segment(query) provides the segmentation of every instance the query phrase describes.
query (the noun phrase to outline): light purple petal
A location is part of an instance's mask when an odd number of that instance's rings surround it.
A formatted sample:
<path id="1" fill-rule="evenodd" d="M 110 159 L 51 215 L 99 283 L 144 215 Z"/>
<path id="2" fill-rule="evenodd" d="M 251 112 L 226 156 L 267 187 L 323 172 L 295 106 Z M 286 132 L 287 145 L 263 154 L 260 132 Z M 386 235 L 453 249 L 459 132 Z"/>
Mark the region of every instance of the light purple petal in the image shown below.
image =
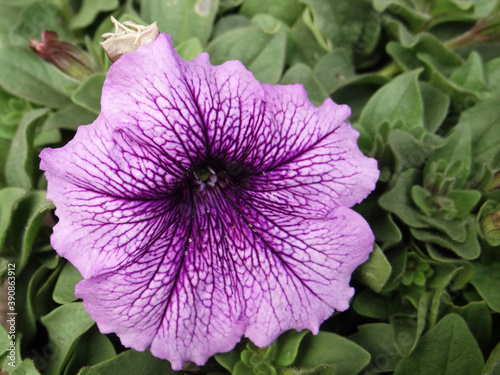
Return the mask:
<path id="1" fill-rule="evenodd" d="M 102 94 L 102 113 L 92 125 L 79 128 L 74 140 L 60 150 L 45 149 L 40 156 L 48 182 L 48 198 L 56 203 L 58 220 L 51 241 L 57 252 L 71 261 L 85 278 L 75 290 L 103 333 L 116 332 L 123 344 L 141 351 L 150 346 L 152 354 L 171 361 L 173 369 L 181 369 L 185 360 L 203 364 L 212 354 L 231 350 L 244 334 L 259 346 L 269 345 L 284 330 L 306 328 L 318 333 L 319 325 L 336 310 L 346 310 L 354 291 L 348 284 L 353 270 L 367 259 L 375 241 L 366 221 L 348 208 L 364 199 L 374 188 L 378 175 L 375 160 L 364 157 L 355 144 L 359 134 L 345 121 L 350 112 L 347 106 L 338 106 L 329 99 L 319 108 L 312 105 L 301 85 L 285 86 L 260 85 L 241 63 L 233 61 L 214 68 L 205 53 L 187 63 L 176 54 L 167 35 L 161 34 L 156 41 L 122 57 L 109 70 Z M 209 170 L 210 178 L 199 177 Z"/>
<path id="2" fill-rule="evenodd" d="M 344 207 L 337 207 L 329 219 L 315 220 L 281 215 L 268 207 L 250 206 L 237 201 L 224 203 L 224 197 L 207 193 L 197 213 L 186 227 L 176 222 L 161 236 L 157 236 L 147 252 L 118 270 L 83 280 L 77 287 L 77 296 L 83 299 L 86 308 L 104 333 L 117 332 L 124 345 L 142 351 L 150 345 L 153 355 L 170 360 L 174 369 L 180 369 L 185 361 L 190 360 L 202 365 L 213 353 L 229 351 L 245 335 L 259 346 L 268 346 L 284 331 L 291 329 L 309 329 L 317 334 L 320 324 L 336 310 L 345 310 L 355 290 L 348 286 L 352 270 L 367 259 L 373 243 L 373 236 L 367 224 L 359 215 Z"/>
<path id="3" fill-rule="evenodd" d="M 40 155 L 41 161 L 40 168 L 46 171 L 48 186 L 47 198 L 54 202 L 59 220 L 51 237 L 51 243 L 60 255 L 71 261 L 85 278 L 105 270 L 112 269 L 128 261 L 144 248 L 149 237 L 164 220 L 163 215 L 168 209 L 169 202 L 164 200 L 176 178 L 169 170 L 169 165 L 165 163 L 159 164 L 157 156 L 150 152 L 146 154 L 139 144 L 132 144 L 118 133 L 113 133 L 101 115 L 92 125 L 80 127 L 74 139 L 63 148 L 57 149 L 44 149 Z"/>
<path id="4" fill-rule="evenodd" d="M 210 65 L 207 54 L 202 54 L 190 62 L 184 62 L 171 46 L 169 36 L 162 33 L 155 43 L 155 48 L 140 48 L 136 53 L 127 55 L 116 63 L 116 69 L 110 70 L 104 89 L 102 103 L 103 113 L 110 122 L 134 135 L 155 149 L 159 147 L 173 160 L 182 161 L 187 167 L 206 159 L 221 160 L 236 173 L 247 167 L 256 178 L 261 178 L 258 189 L 276 191 L 284 188 L 297 197 L 315 195 L 315 201 L 310 200 L 308 210 L 317 209 L 323 213 L 324 208 L 339 205 L 351 206 L 361 201 L 374 189 L 379 173 L 376 167 L 376 160 L 365 157 L 356 145 L 358 134 L 346 121 L 351 111 L 346 105 L 339 106 L 329 99 L 318 109 L 308 101 L 307 94 L 301 85 L 285 86 L 260 85 L 239 61 L 231 61 L 217 67 Z M 267 180 L 272 180 L 272 186 L 265 184 Z"/>

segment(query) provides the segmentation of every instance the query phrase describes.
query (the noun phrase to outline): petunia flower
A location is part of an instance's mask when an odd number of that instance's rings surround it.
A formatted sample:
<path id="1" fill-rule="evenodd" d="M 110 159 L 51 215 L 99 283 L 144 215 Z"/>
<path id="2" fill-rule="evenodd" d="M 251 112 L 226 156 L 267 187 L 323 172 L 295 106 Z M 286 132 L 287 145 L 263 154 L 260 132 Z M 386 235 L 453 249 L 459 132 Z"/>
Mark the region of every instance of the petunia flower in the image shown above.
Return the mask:
<path id="1" fill-rule="evenodd" d="M 41 166 L 48 180 L 48 198 L 54 202 L 59 219 L 51 239 L 53 247 L 79 270 L 84 277 L 75 290 L 102 333 L 116 333 L 125 346 L 141 351 L 149 347 L 153 355 L 170 361 L 173 369 L 179 370 L 187 360 L 202 365 L 213 354 L 231 350 L 243 335 L 262 348 L 270 344 L 283 332 L 290 329 L 318 331 L 320 324 L 336 310 L 345 311 L 354 292 L 349 283 L 352 271 L 367 259 L 375 240 L 366 220 L 349 208 L 362 200 L 373 190 L 379 174 L 375 160 L 365 157 L 356 146 L 358 134 L 345 120 L 350 116 L 349 108 L 327 99 L 321 107 L 312 106 L 302 85 L 280 86 L 259 83 L 237 60 L 213 67 L 205 53 L 186 63 L 172 47 L 170 36 L 161 33 L 155 41 L 121 57 L 110 69 L 102 91 L 101 114 L 93 124 L 79 128 L 74 139 L 61 149 L 43 149 Z"/>

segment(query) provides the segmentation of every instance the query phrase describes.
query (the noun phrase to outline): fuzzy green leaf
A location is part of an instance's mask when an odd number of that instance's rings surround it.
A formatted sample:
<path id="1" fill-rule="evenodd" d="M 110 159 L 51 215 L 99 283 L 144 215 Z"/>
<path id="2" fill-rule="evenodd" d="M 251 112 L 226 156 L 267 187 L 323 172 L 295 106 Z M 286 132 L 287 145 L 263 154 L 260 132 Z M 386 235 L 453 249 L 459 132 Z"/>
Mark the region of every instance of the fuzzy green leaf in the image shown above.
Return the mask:
<path id="1" fill-rule="evenodd" d="M 142 352 L 138 352 L 134 350 L 127 350 L 110 359 L 90 367 L 84 367 L 77 375 L 98 375 L 102 374 L 111 375 L 134 374 L 155 374 L 170 375 L 181 374 L 170 369 L 170 364 L 166 361 L 162 360 L 152 356 L 149 350 Z"/>
<path id="2" fill-rule="evenodd" d="M 495 263 L 491 262 L 487 264 L 477 263 L 473 263 L 475 272 L 471 282 L 479 293 L 484 299 L 490 308 L 497 312 L 500 312 L 500 263 Z"/>
<path id="3" fill-rule="evenodd" d="M 335 334 L 326 332 L 319 332 L 317 336 L 307 335 L 303 340 L 297 358 L 293 365 L 295 367 L 313 369 L 319 366 L 323 366 L 332 368 L 335 375 L 350 375 L 355 374 L 364 368 L 370 362 L 370 354 L 354 342 Z"/>
<path id="4" fill-rule="evenodd" d="M 290 366 L 294 362 L 299 350 L 299 346 L 303 339 L 309 331 L 305 330 L 298 332 L 295 330 L 289 330 L 278 337 L 276 341 L 276 354 L 274 358 L 273 363 L 277 366 L 283 367 Z"/>
<path id="5" fill-rule="evenodd" d="M 243 4 L 240 10 L 240 13 L 249 17 L 252 17 L 258 14 L 268 14 L 285 22 L 290 25 L 301 15 L 304 5 L 297 0 L 276 0 L 272 1 L 264 0 L 246 0 Z"/>
<path id="6" fill-rule="evenodd" d="M 17 269 L 16 273 L 19 274 L 26 264 L 31 253 L 36 236 L 44 218 L 53 206 L 53 204 L 45 199 L 46 191 L 32 191 L 20 201 L 12 217 L 11 225 L 11 229 L 9 233 L 9 244 L 15 251 L 17 262 Z"/>
<path id="7" fill-rule="evenodd" d="M 445 317 L 433 328 L 424 335 L 415 349 L 409 357 L 402 360 L 395 371 L 395 375 L 427 375 L 431 374 L 452 375 L 480 375 L 484 363 L 481 352 L 467 326 L 462 318 L 455 314 L 450 314 Z"/>
<path id="8" fill-rule="evenodd" d="M 277 83 L 282 73 L 285 59 L 286 37 L 286 33 L 281 26 L 271 33 L 264 30 L 258 27 L 253 26 L 251 27 L 238 29 L 232 32 L 223 34 L 218 38 L 212 41 L 207 47 L 207 52 L 209 53 L 212 64 L 218 65 L 228 60 L 239 60 L 251 71 L 260 82 Z"/>
<path id="9" fill-rule="evenodd" d="M 76 89 L 71 98 L 74 103 L 96 114 L 99 114 L 101 109 L 100 104 L 102 89 L 104 81 L 106 77 L 106 73 L 95 73 L 89 77 Z"/>
<path id="10" fill-rule="evenodd" d="M 72 302 L 76 300 L 75 293 L 75 285 L 83 279 L 80 273 L 72 264 L 68 262 L 63 268 L 60 274 L 54 289 L 52 297 L 53 297 L 54 301 L 60 304 L 64 304 Z"/>
<path id="11" fill-rule="evenodd" d="M 91 24 L 100 12 L 104 12 L 111 11 L 117 8 L 119 4 L 119 0 L 87 0 L 82 3 L 81 7 L 76 15 L 72 19 L 70 25 L 73 29 L 83 28 Z"/>
<path id="12" fill-rule="evenodd" d="M 500 343 L 496 345 L 496 346 L 491 353 L 485 365 L 483 370 L 482 375 L 500 375 Z"/>
<path id="13" fill-rule="evenodd" d="M 369 259 L 357 269 L 355 275 L 359 279 L 372 290 L 376 292 L 380 292 L 388 280 L 391 274 L 391 266 L 384 254 L 376 244 L 374 249 L 370 255 Z"/>
<path id="14" fill-rule="evenodd" d="M 53 108 L 60 108 L 70 103 L 70 99 L 67 94 L 63 91 L 63 87 L 74 85 L 76 81 L 60 72 L 55 66 L 44 61 L 33 52 L 27 48 L 1 46 L 0 51 L 0 85 L 8 92 L 12 94 L 41 105 Z"/>
<path id="15" fill-rule="evenodd" d="M 4 240 L 11 221 L 12 214 L 16 204 L 26 193 L 23 188 L 5 188 L 0 190 L 0 254 L 2 254 Z"/>
<path id="16" fill-rule="evenodd" d="M 358 325 L 358 332 L 350 336 L 349 339 L 361 346 L 370 353 L 371 359 L 370 364 L 365 368 L 363 373 L 370 374 L 381 372 L 392 371 L 395 369 L 401 357 L 398 353 L 394 344 L 391 325 L 386 323 L 372 323 L 372 324 Z"/>
<path id="17" fill-rule="evenodd" d="M 196 0 L 172 1 L 142 0 L 141 3 L 141 17 L 149 23 L 158 22 L 158 26 L 161 31 L 172 35 L 174 46 L 184 41 L 193 37 L 198 38 L 205 45 L 211 33 L 219 2 L 218 0 Z"/>
<path id="18" fill-rule="evenodd" d="M 48 362 L 48 365 L 44 372 L 45 375 L 56 375 L 61 373 L 65 365 L 73 353 L 78 338 L 90 328 L 94 323 L 90 316 L 85 310 L 82 303 L 75 303 L 60 306 L 47 315 L 41 317 L 41 322 L 47 329 L 49 336 L 50 344 L 58 354 L 55 358 Z"/>
<path id="19" fill-rule="evenodd" d="M 35 131 L 36 120 L 45 115 L 48 110 L 44 108 L 27 112 L 22 118 L 15 136 L 12 142 L 7 159 L 5 172 L 8 185 L 15 187 L 23 188 L 28 191 L 32 188 L 33 182 L 34 161 L 33 154 L 33 143 Z"/>
<path id="20" fill-rule="evenodd" d="M 360 125 L 369 136 L 375 136 L 378 126 L 387 121 L 391 127 L 400 121 L 403 125 L 403 129 L 408 129 L 423 126 L 423 104 L 419 88 L 417 81 L 420 71 L 413 71 L 400 75 L 385 85 L 374 94 L 366 105 L 361 114 L 359 121 Z"/>
<path id="21" fill-rule="evenodd" d="M 479 103 L 473 107 L 463 112 L 457 127 L 466 127 L 470 129 L 471 134 L 472 148 L 473 152 L 472 157 L 475 164 L 481 166 L 484 162 L 500 168 L 500 131 L 498 130 L 500 126 L 500 107 L 498 104 L 498 98 L 495 97 Z"/>

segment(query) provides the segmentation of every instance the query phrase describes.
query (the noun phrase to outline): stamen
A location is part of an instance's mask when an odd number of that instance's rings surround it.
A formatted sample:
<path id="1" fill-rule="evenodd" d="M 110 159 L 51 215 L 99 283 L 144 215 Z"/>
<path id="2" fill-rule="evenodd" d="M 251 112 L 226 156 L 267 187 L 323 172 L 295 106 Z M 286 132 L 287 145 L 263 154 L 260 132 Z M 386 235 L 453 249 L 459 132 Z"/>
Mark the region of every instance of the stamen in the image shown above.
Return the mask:
<path id="1" fill-rule="evenodd" d="M 214 187 L 217 181 L 217 175 L 215 174 L 211 174 L 207 181 L 207 185 L 212 186 L 210 187 Z"/>

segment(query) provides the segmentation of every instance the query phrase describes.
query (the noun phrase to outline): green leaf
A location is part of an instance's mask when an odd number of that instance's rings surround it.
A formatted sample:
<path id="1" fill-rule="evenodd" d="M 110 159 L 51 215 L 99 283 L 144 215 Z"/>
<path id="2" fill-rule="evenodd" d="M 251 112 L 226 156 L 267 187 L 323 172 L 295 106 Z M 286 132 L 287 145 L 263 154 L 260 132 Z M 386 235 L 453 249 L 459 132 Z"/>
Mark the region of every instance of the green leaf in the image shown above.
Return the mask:
<path id="1" fill-rule="evenodd" d="M 411 2 L 407 2 L 398 0 L 373 0 L 373 5 L 374 9 L 378 12 L 388 11 L 401 17 L 405 20 L 411 25 L 414 30 L 419 28 L 426 22 L 430 20 L 430 16 L 424 12 L 417 10 L 410 6 Z M 412 4 L 418 4 L 417 2 Z"/>
<path id="2" fill-rule="evenodd" d="M 453 190 L 447 193 L 446 197 L 453 201 L 456 209 L 455 218 L 459 219 L 463 219 L 467 217 L 481 199 L 481 192 L 474 190 Z"/>
<path id="3" fill-rule="evenodd" d="M 195 0 L 173 1 L 141 0 L 141 17 L 149 23 L 157 21 L 160 30 L 165 33 L 173 35 L 172 36 L 174 46 L 188 39 L 195 37 L 199 39 L 203 45 L 207 42 L 210 35 L 218 7 L 219 0 Z"/>
<path id="4" fill-rule="evenodd" d="M 371 289 L 376 292 L 380 292 L 388 280 L 391 274 L 391 266 L 384 254 L 376 244 L 374 249 L 370 255 L 369 259 L 364 263 L 358 267 L 355 273 L 356 277 Z"/>
<path id="5" fill-rule="evenodd" d="M 33 156 L 33 142 L 35 130 L 36 120 L 43 116 L 47 113 L 48 109 L 44 108 L 27 112 L 22 118 L 15 136 L 12 142 L 7 159 L 5 172 L 8 185 L 25 189 L 30 190 L 33 184 L 34 159 Z"/>
<path id="6" fill-rule="evenodd" d="M 60 40 L 69 41 L 73 39 L 60 21 L 61 16 L 59 7 L 54 1 L 36 1 L 24 8 L 21 16 L 13 29 L 9 30 L 9 40 L 12 45 L 26 46 L 30 42 L 29 38 L 33 38 L 37 40 L 41 40 L 41 35 L 44 30 L 48 30 L 56 32 Z"/>
<path id="7" fill-rule="evenodd" d="M 459 307 L 449 304 L 445 309 L 445 314 L 453 313 L 462 317 L 467 324 L 468 327 L 480 346 L 484 348 L 488 346 L 490 342 L 492 330 L 492 319 L 491 314 L 485 302 L 481 301 L 482 302 L 472 302 L 464 306 Z"/>
<path id="8" fill-rule="evenodd" d="M 500 293 L 497 292 L 500 290 L 500 263 L 489 262 L 487 265 L 476 262 L 473 263 L 475 272 L 471 282 L 481 296 L 486 302 L 491 309 L 497 312 L 500 312 Z"/>
<path id="9" fill-rule="evenodd" d="M 37 280 L 29 285 L 30 300 L 31 306 L 29 306 L 35 317 L 46 315 L 52 311 L 57 306 L 52 298 L 52 294 L 59 275 L 63 265 L 63 263 L 57 262 L 55 267 L 50 268 L 52 264 L 45 265 L 43 268 L 47 269 L 48 276 L 45 274 L 40 275 Z M 56 260 L 61 260 L 57 255 Z"/>
<path id="10" fill-rule="evenodd" d="M 21 362 L 22 363 L 11 372 L 11 375 L 40 375 L 33 362 L 33 360 L 28 358 Z"/>
<path id="11" fill-rule="evenodd" d="M 73 85 L 77 82 L 65 75 L 54 66 L 44 61 L 33 52 L 26 48 L 4 46 L 0 48 L 0 78 L 0 84 L 7 92 L 25 99 L 34 103 L 53 108 L 60 108 L 68 104 L 70 100 L 66 93 L 63 91 L 63 87 Z"/>
<path id="12" fill-rule="evenodd" d="M 420 220 L 425 223 L 431 228 L 436 229 L 442 232 L 448 236 L 451 240 L 456 241 L 461 243 L 467 240 L 467 221 L 454 219 L 454 220 L 447 218 L 436 217 L 436 213 L 432 213 L 428 216 L 419 216 Z M 413 191 L 416 191 L 419 186 L 415 186 Z"/>
<path id="13" fill-rule="evenodd" d="M 15 187 L 13 188 L 5 188 L 0 190 L 0 255 L 2 255 L 3 245 L 11 220 L 12 214 L 15 207 L 18 202 L 26 193 L 24 189 Z"/>
<path id="14" fill-rule="evenodd" d="M 471 136 L 471 132 L 469 127 L 462 123 L 456 126 L 443 144 L 439 147 L 436 150 L 428 160 L 424 169 L 424 180 L 433 180 L 432 171 L 433 173 L 433 164 L 439 165 L 440 160 L 448 168 L 444 171 L 438 171 L 438 173 L 444 173 L 446 176 L 454 178 L 453 189 L 460 189 L 465 186 L 469 177 L 472 165 Z M 449 166 L 453 166 L 454 164 L 457 168 L 456 172 L 452 172 Z"/>
<path id="15" fill-rule="evenodd" d="M 413 314 L 411 315 L 399 313 L 391 316 L 389 319 L 391 324 L 392 341 L 395 347 L 398 357 L 408 357 L 416 345 L 423 330 L 422 323 L 418 324 L 420 318 Z M 418 303 L 420 303 L 426 294 L 423 294 Z"/>
<path id="16" fill-rule="evenodd" d="M 408 132 L 399 129 L 395 129 L 390 132 L 388 139 L 388 142 L 394 154 L 396 162 L 396 169 L 393 175 L 398 176 L 403 171 L 410 168 L 420 167 L 428 158 L 434 150 L 434 146 L 427 142 L 421 141 Z"/>
<path id="17" fill-rule="evenodd" d="M 460 67 L 456 70 L 453 73 L 450 77 L 450 80 L 460 86 L 473 91 L 478 92 L 483 90 L 485 86 L 485 81 L 482 61 L 480 56 L 477 52 L 473 51 L 469 56 L 468 60 Z"/>
<path id="18" fill-rule="evenodd" d="M 304 5 L 297 0 L 276 0 L 272 1 L 264 0 L 246 0 L 243 4 L 240 10 L 240 13 L 251 18 L 258 14 L 268 14 L 290 25 L 301 15 Z"/>
<path id="19" fill-rule="evenodd" d="M 486 85 L 485 90 L 489 92 L 495 96 L 499 96 L 500 92 L 500 58 L 497 58 L 487 62 L 484 66 L 484 70 Z"/>
<path id="20" fill-rule="evenodd" d="M 459 267 L 450 268 L 448 267 L 435 267 L 436 272 L 434 273 L 433 278 L 429 280 L 428 285 L 429 288 L 433 289 L 433 293 L 430 306 L 429 314 L 427 318 L 428 323 L 431 328 L 433 327 L 438 319 L 438 315 L 442 309 L 441 305 L 443 301 L 443 295 L 447 287 L 451 282 L 460 269 Z"/>
<path id="21" fill-rule="evenodd" d="M 425 68 L 425 72 L 424 76 L 428 77 L 433 72 L 439 72 L 447 81 L 448 76 L 462 65 L 463 61 L 458 55 L 447 48 L 434 35 L 427 33 L 422 33 L 409 44 L 405 46 L 395 42 L 389 42 L 386 47 L 387 52 L 393 57 L 398 64 L 406 70 L 412 70 L 420 68 Z"/>
<path id="22" fill-rule="evenodd" d="M 203 52 L 203 48 L 199 39 L 197 38 L 190 38 L 180 43 L 176 48 L 177 51 L 182 58 L 187 61 L 191 60 Z"/>
<path id="23" fill-rule="evenodd" d="M 482 375 L 500 375 L 500 343 L 496 345 L 496 346 L 491 353 L 483 369 Z"/>
<path id="24" fill-rule="evenodd" d="M 387 213 L 380 215 L 380 212 L 378 212 L 379 218 L 375 221 L 369 223 L 374 233 L 377 240 L 384 242 L 384 245 L 387 245 L 399 243 L 402 239 L 402 235 L 401 231 L 394 221 L 394 220 L 391 214 Z"/>
<path id="25" fill-rule="evenodd" d="M 224 11 L 240 6 L 245 0 L 220 0 L 219 11 Z"/>
<path id="26" fill-rule="evenodd" d="M 91 367 L 84 367 L 77 375 L 112 375 L 135 374 L 158 374 L 167 375 L 182 374 L 172 370 L 168 361 L 162 360 L 152 356 L 149 350 L 142 352 L 138 352 L 134 350 L 127 350 L 108 360 L 95 365 Z"/>
<path id="27" fill-rule="evenodd" d="M 419 171 L 415 169 L 408 169 L 399 176 L 393 188 L 379 198 L 379 203 L 382 208 L 396 215 L 408 225 L 417 228 L 422 228 L 427 226 L 419 220 L 419 212 L 412 206 L 411 192 L 412 186 L 417 183 L 419 175 Z"/>
<path id="28" fill-rule="evenodd" d="M 289 330 L 278 337 L 276 341 L 276 353 L 273 362 L 276 366 L 284 367 L 291 366 L 297 356 L 300 344 L 302 340 L 306 335 L 310 331 L 306 330 L 303 330 L 299 332 L 295 330 Z"/>
<path id="29" fill-rule="evenodd" d="M 413 71 L 398 76 L 378 90 L 370 99 L 363 110 L 360 117 L 360 125 L 370 137 L 374 137 L 378 126 L 387 121 L 391 127 L 401 121 L 404 125 L 403 129 L 409 129 L 423 126 L 423 104 L 417 79 L 421 71 Z"/>
<path id="30" fill-rule="evenodd" d="M 410 229 L 413 236 L 420 241 L 434 243 L 443 247 L 451 250 L 464 259 L 470 260 L 475 259 L 480 255 L 481 249 L 477 237 L 477 231 L 473 222 L 469 221 L 466 225 L 466 240 L 462 242 L 454 241 L 447 236 L 443 236 L 440 232 L 436 232 L 431 230 L 414 228 Z"/>
<path id="31" fill-rule="evenodd" d="M 422 97 L 424 109 L 424 126 L 427 131 L 434 133 L 440 126 L 444 120 L 448 112 L 450 101 L 449 97 L 442 91 L 424 82 L 419 82 L 419 85 Z"/>
<path id="32" fill-rule="evenodd" d="M 100 114 L 100 103 L 103 84 L 106 77 L 106 73 L 95 73 L 86 79 L 73 93 L 71 98 L 74 103 L 96 114 Z"/>
<path id="33" fill-rule="evenodd" d="M 80 273 L 72 264 L 68 262 L 63 268 L 55 286 L 52 297 L 53 297 L 54 301 L 60 304 L 64 304 L 72 302 L 76 300 L 75 293 L 75 285 L 83 279 Z"/>
<path id="34" fill-rule="evenodd" d="M 37 317 L 35 311 L 34 297 L 37 291 L 44 282 L 50 273 L 50 270 L 43 266 L 38 266 L 38 264 L 28 263 L 26 270 L 16 281 L 16 286 L 17 290 L 24 290 L 26 294 L 26 298 L 20 298 L 16 299 L 16 310 L 18 311 L 18 315 L 17 319 L 18 323 L 17 329 L 23 333 L 23 338 L 29 341 L 35 336 L 37 328 L 36 325 Z"/>
<path id="35" fill-rule="evenodd" d="M 251 20 L 247 17 L 242 15 L 236 14 L 232 14 L 222 17 L 215 25 L 212 34 L 212 40 L 216 39 L 220 36 L 228 32 L 236 30 L 240 28 L 246 28 L 252 26 Z"/>
<path id="36" fill-rule="evenodd" d="M 94 323 L 90 316 L 85 310 L 82 303 L 71 303 L 60 306 L 47 315 L 41 317 L 41 322 L 47 329 L 49 336 L 49 344 L 58 355 L 49 362 L 47 367 L 44 372 L 45 375 L 53 375 L 60 374 L 73 352 L 78 338 L 88 330 Z"/>
<path id="37" fill-rule="evenodd" d="M 322 85 L 314 74 L 311 68 L 306 65 L 302 64 L 296 64 L 288 70 L 286 72 L 281 79 L 280 84 L 286 85 L 300 83 L 302 84 L 307 92 L 310 101 L 317 106 L 321 105 L 328 96 L 328 94 L 325 90 Z"/>
<path id="38" fill-rule="evenodd" d="M 360 315 L 374 319 L 385 320 L 392 314 L 396 312 L 398 306 L 396 302 L 385 296 L 374 292 L 369 289 L 366 289 L 361 292 L 356 294 L 353 301 L 352 306 L 355 312 Z"/>
<path id="39" fill-rule="evenodd" d="M 367 2 L 360 0 L 356 0 L 349 2 L 322 0 L 302 0 L 302 2 L 308 5 L 313 11 L 315 17 L 321 30 L 331 41 L 334 47 L 346 47 L 355 46 L 362 36 L 369 37 L 366 32 L 367 22 L 372 20 L 371 10 L 371 5 Z"/>
<path id="40" fill-rule="evenodd" d="M 358 332 L 350 336 L 349 339 L 362 347 L 369 352 L 371 359 L 370 364 L 364 369 L 363 374 L 371 374 L 380 372 L 393 371 L 396 367 L 401 358 L 398 353 L 394 344 L 391 325 L 384 323 L 373 323 L 371 324 L 365 324 L 357 326 Z"/>
<path id="41" fill-rule="evenodd" d="M 3 326 L 4 325 L 0 325 L 0 355 L 2 355 L 8 351 L 10 347 L 11 338 L 10 340 L 9 335 L 9 334 Z"/>
<path id="42" fill-rule="evenodd" d="M 234 367 L 232 374 L 235 375 L 255 375 L 253 369 L 244 364 L 242 361 L 239 361 Z"/>
<path id="43" fill-rule="evenodd" d="M 87 0 L 82 3 L 81 7 L 76 15 L 72 19 L 70 23 L 71 28 L 76 29 L 83 28 L 90 25 L 94 20 L 99 13 L 104 12 L 111 11 L 115 9 L 119 6 L 119 0 Z"/>
<path id="44" fill-rule="evenodd" d="M 293 65 L 299 63 L 304 63 L 312 67 L 315 65 L 324 54 L 330 52 L 332 48 L 329 41 L 324 39 L 324 35 L 319 28 L 316 17 L 314 18 L 310 8 L 305 8 L 302 15 L 291 29 L 291 47 L 289 55 L 286 60 L 288 65 Z"/>
<path id="45" fill-rule="evenodd" d="M 500 126 L 500 107 L 498 104 L 498 98 L 491 98 L 475 105 L 462 113 L 459 123 L 456 127 L 465 127 L 470 128 L 473 154 L 473 160 L 476 165 L 481 165 L 484 163 L 491 164 L 496 162 L 499 167 L 498 151 L 500 148 L 500 133 L 498 130 Z"/>
<path id="46" fill-rule="evenodd" d="M 108 337 L 100 333 L 97 327 L 93 326 L 79 338 L 75 348 L 74 353 L 65 369 L 64 375 L 72 375 L 77 374 L 80 369 L 85 366 L 91 366 L 110 359 L 116 356 L 116 352 L 111 342 Z"/>
<path id="47" fill-rule="evenodd" d="M 335 334 L 327 332 L 319 332 L 317 336 L 308 335 L 302 340 L 301 347 L 296 360 L 293 365 L 293 367 L 312 369 L 322 366 L 331 368 L 336 375 L 350 375 L 355 374 L 362 370 L 370 361 L 370 354 L 365 350 L 354 342 Z"/>
<path id="48" fill-rule="evenodd" d="M 0 4 L 0 14 L 2 14 L 2 17 L 0 17 L 0 45 L 10 44 L 9 36 L 9 32 L 15 27 L 22 13 L 23 9 L 16 4 L 9 4 L 4 1 Z"/>
<path id="49" fill-rule="evenodd" d="M 238 362 L 240 362 L 241 351 L 238 344 L 234 349 L 226 353 L 220 353 L 215 355 L 214 357 L 219 364 L 231 373 L 233 373 L 233 370 Z"/>
<path id="50" fill-rule="evenodd" d="M 96 114 L 78 105 L 74 104 L 69 104 L 69 105 L 55 112 L 50 114 L 47 119 L 44 123 L 42 128 L 44 131 L 48 131 L 56 129 L 66 129 L 76 131 L 80 125 L 85 125 L 90 124 L 96 120 Z"/>
<path id="51" fill-rule="evenodd" d="M 395 371 L 394 375 L 426 375 L 431 374 L 454 375 L 480 375 L 484 363 L 481 352 L 476 343 L 473 337 L 462 318 L 455 314 L 450 314 L 445 317 L 434 327 L 425 334 L 419 342 L 417 346 L 410 356 L 402 360 Z"/>
<path id="52" fill-rule="evenodd" d="M 351 60 L 348 52 L 344 49 L 335 49 L 320 58 L 315 66 L 313 71 L 318 80 L 323 86 L 327 93 L 331 93 L 338 87 L 344 84 L 349 79 L 355 75 Z"/>
<path id="53" fill-rule="evenodd" d="M 208 45 L 207 48 L 212 64 L 218 65 L 228 60 L 240 60 L 254 75 L 261 83 L 267 82 L 276 84 L 281 76 L 284 67 L 286 43 L 286 33 L 281 26 L 271 32 L 265 30 L 254 26 L 254 27 L 238 29 L 232 32 L 223 34 Z"/>
<path id="54" fill-rule="evenodd" d="M 16 274 L 19 275 L 26 264 L 31 253 L 36 236 L 44 218 L 53 206 L 53 204 L 45 199 L 46 192 L 42 191 L 32 191 L 20 201 L 12 217 L 11 229 L 9 233 L 10 245 L 16 251 L 17 265 L 17 270 Z"/>
<path id="55" fill-rule="evenodd" d="M 336 103 L 343 104 L 348 104 L 351 108 L 351 112 L 350 122 L 354 123 L 357 122 L 364 107 L 371 97 L 378 89 L 389 81 L 387 78 L 377 74 L 365 74 L 363 75 L 359 75 L 347 80 L 340 86 L 335 88 L 335 90 L 330 96 Z"/>

